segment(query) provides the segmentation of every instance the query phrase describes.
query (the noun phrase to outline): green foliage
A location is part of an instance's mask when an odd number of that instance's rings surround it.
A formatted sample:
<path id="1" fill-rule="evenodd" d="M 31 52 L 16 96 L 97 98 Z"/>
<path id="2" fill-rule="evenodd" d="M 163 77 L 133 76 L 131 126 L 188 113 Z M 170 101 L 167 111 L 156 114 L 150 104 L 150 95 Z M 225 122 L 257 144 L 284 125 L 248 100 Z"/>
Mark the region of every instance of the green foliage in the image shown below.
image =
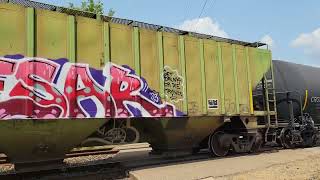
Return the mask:
<path id="1" fill-rule="evenodd" d="M 115 12 L 112 8 L 110 9 L 109 10 L 109 11 L 107 15 L 111 17 L 115 14 Z"/>
<path id="2" fill-rule="evenodd" d="M 69 3 L 69 8 L 75 9 L 78 10 L 91 12 L 97 14 L 104 14 L 104 4 L 99 0 L 96 2 L 93 0 L 82 0 L 81 5 L 80 7 L 76 7 L 73 3 Z M 110 9 L 108 13 L 108 16 L 113 16 L 115 13 L 116 12 L 112 9 Z"/>

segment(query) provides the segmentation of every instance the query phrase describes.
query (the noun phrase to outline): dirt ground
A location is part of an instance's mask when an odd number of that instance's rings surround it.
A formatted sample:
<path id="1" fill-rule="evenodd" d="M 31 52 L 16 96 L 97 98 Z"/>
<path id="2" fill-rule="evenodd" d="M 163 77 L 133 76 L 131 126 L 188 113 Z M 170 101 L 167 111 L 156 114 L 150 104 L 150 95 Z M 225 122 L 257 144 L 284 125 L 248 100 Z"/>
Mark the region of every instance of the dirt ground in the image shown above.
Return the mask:
<path id="1" fill-rule="evenodd" d="M 207 180 L 215 179 L 220 180 L 267 180 L 305 180 L 303 179 L 310 180 L 320 179 L 320 147 L 316 147 L 314 148 L 287 150 L 282 150 L 277 152 L 254 155 L 249 155 L 237 157 L 199 161 L 182 164 L 178 164 L 165 166 L 151 167 L 133 171 L 130 174 L 130 179 L 147 180 L 153 179 L 156 180 L 177 180 L 175 179 L 192 180 L 198 179 Z"/>
<path id="2" fill-rule="evenodd" d="M 273 180 L 277 179 L 282 180 L 319 180 L 320 178 L 320 156 L 318 155 L 316 156 L 310 156 L 303 160 L 296 160 L 296 161 L 279 164 L 274 165 L 266 168 L 252 170 L 245 172 L 240 173 L 226 176 L 218 178 L 212 178 L 210 179 L 223 180 L 245 180 L 250 179 L 255 180 L 259 179 L 264 180 Z"/>

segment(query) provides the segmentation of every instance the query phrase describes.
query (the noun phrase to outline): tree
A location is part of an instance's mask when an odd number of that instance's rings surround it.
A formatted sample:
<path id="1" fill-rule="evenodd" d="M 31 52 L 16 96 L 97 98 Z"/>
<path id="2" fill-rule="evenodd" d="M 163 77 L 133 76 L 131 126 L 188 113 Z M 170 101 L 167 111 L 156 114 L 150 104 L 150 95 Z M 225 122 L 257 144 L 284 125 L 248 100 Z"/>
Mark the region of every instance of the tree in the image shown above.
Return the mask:
<path id="1" fill-rule="evenodd" d="M 104 4 L 99 0 L 96 2 L 93 0 L 82 0 L 81 5 L 80 7 L 76 7 L 73 3 L 69 3 L 69 8 L 75 9 L 78 10 L 91 12 L 96 14 L 100 14 L 100 15 L 104 14 Z M 116 13 L 115 12 L 113 9 L 109 9 L 108 16 L 112 16 Z"/>

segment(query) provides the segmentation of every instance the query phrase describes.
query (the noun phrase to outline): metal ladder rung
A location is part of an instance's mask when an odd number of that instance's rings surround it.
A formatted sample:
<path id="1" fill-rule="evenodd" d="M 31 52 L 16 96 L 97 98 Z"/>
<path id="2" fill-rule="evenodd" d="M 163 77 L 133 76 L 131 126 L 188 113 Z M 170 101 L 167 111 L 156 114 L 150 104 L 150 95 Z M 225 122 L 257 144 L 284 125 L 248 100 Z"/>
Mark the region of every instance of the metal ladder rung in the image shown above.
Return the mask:
<path id="1" fill-rule="evenodd" d="M 275 116 L 276 115 L 276 111 L 270 111 L 269 114 L 271 116 Z"/>
<path id="2" fill-rule="evenodd" d="M 277 118 L 276 107 L 276 90 L 274 87 L 273 76 L 273 72 L 271 74 L 271 79 L 267 78 L 267 77 L 265 74 L 263 79 L 264 87 L 265 102 L 265 107 L 267 112 L 266 115 L 267 121 L 265 125 L 265 126 L 267 129 L 265 133 L 265 141 L 270 141 L 270 139 L 273 143 L 274 140 L 273 135 L 274 137 L 274 132 L 271 130 L 270 132 L 270 129 L 273 129 L 277 128 L 278 124 Z M 271 71 L 273 71 L 272 69 L 272 67 L 271 66 Z M 272 137 L 271 139 L 269 138 L 267 137 Z M 272 110 L 269 108 L 272 107 Z"/>
<path id="3" fill-rule="evenodd" d="M 257 128 L 267 128 L 269 126 L 265 125 L 257 125 Z M 277 126 L 275 125 L 270 125 L 269 128 L 277 128 Z"/>

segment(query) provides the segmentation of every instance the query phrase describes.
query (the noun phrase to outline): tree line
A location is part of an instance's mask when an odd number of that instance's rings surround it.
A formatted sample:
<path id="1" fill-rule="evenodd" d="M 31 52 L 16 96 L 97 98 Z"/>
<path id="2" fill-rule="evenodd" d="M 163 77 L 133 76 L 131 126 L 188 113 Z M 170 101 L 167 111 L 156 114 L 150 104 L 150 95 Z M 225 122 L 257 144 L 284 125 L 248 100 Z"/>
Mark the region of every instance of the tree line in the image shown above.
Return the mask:
<path id="1" fill-rule="evenodd" d="M 96 3 L 94 0 L 82 0 L 81 5 L 82 6 L 76 6 L 72 3 L 69 3 L 69 8 L 75 9 L 77 10 L 86 11 L 101 15 L 104 14 L 104 6 L 103 2 L 100 1 L 102 0 L 98 0 Z M 110 8 L 107 14 L 109 16 L 114 16 L 115 12 L 112 8 Z"/>

